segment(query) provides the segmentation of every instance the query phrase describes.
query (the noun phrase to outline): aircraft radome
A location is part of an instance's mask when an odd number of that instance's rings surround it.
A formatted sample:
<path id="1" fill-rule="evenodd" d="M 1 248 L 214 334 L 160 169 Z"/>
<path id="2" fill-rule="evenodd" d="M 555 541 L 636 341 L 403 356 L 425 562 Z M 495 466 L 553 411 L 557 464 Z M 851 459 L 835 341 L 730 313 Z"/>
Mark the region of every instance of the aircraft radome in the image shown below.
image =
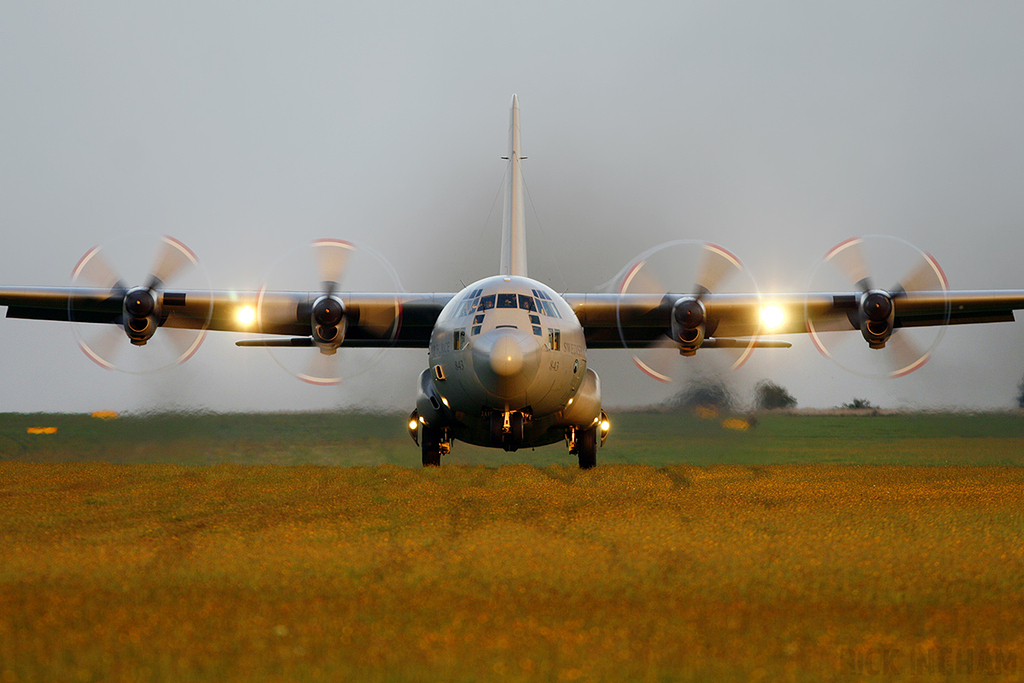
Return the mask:
<path id="1" fill-rule="evenodd" d="M 727 250 L 709 243 L 679 241 L 643 253 L 621 272 L 614 292 L 561 294 L 528 276 L 518 100 L 512 97 L 501 251 L 497 274 L 470 284 L 456 294 L 350 293 L 339 288 L 355 250 L 353 244 L 332 238 L 315 241 L 311 269 L 322 284 L 317 292 L 296 292 L 266 289 L 243 294 L 174 287 L 196 264 L 195 256 L 181 242 L 165 237 L 150 275 L 136 284 L 122 282 L 99 249 L 90 250 L 74 268 L 72 287 L 0 287 L 0 301 L 10 318 L 72 322 L 81 347 L 97 363 L 115 369 L 151 353 L 150 367 L 173 365 L 193 355 L 207 331 L 249 332 L 254 319 L 262 337 L 238 342 L 238 346 L 289 347 L 288 354 L 309 354 L 309 367 L 294 374 L 311 383 L 330 384 L 340 380 L 331 358 L 342 347 L 396 347 L 428 349 L 429 366 L 421 373 L 408 429 L 421 448 L 424 466 L 438 465 L 456 440 L 509 451 L 564 441 L 583 469 L 596 466 L 598 449 L 609 433 L 609 421 L 602 409 L 600 377 L 588 364 L 588 349 L 621 348 L 633 353 L 638 367 L 657 379 L 672 378 L 657 358 L 687 356 L 710 349 L 732 349 L 734 366 L 744 362 L 755 347 L 786 348 L 790 343 L 769 339 L 780 334 L 808 333 L 821 351 L 857 373 L 863 361 L 844 361 L 836 351 L 837 335 L 862 337 L 861 347 L 887 359 L 887 376 L 901 376 L 925 363 L 936 339 L 914 339 L 915 331 L 955 324 L 1011 321 L 1024 304 L 1024 291 L 951 291 L 935 260 L 898 239 L 856 238 L 840 243 L 827 254 L 816 272 L 844 279 L 835 290 L 765 295 L 725 287 L 743 271 L 739 260 Z M 677 273 L 686 254 L 693 260 L 687 289 L 673 291 L 654 278 L 658 259 L 668 259 Z M 873 249 L 881 262 L 902 250 L 912 255 L 906 275 L 889 277 L 873 269 Z"/>

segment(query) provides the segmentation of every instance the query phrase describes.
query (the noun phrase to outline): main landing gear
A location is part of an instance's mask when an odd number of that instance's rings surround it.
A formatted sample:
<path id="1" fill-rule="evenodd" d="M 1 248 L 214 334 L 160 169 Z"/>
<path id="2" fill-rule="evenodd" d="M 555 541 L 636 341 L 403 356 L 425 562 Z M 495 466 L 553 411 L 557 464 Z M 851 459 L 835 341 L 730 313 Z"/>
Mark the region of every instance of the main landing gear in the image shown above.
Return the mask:
<path id="1" fill-rule="evenodd" d="M 570 453 L 578 456 L 579 465 L 580 469 L 591 469 L 595 467 L 597 463 L 598 427 L 595 425 L 590 427 L 582 429 L 573 428 L 574 436 L 570 443 Z"/>
<path id="2" fill-rule="evenodd" d="M 438 467 L 441 463 L 441 456 L 450 453 L 451 447 L 451 442 L 447 437 L 445 430 L 433 428 L 423 425 L 421 432 L 422 466 L 427 467 Z"/>
<path id="3" fill-rule="evenodd" d="M 422 466 L 427 467 L 440 467 L 441 455 L 447 455 L 451 450 L 451 439 L 446 430 L 431 427 L 421 423 L 417 411 L 413 411 L 409 419 L 408 428 L 410 435 L 417 444 L 421 446 L 422 454 Z"/>
<path id="4" fill-rule="evenodd" d="M 610 431 L 610 422 L 606 413 L 602 410 L 598 421 L 586 427 L 571 427 L 565 432 L 570 454 L 577 455 L 580 469 L 591 469 L 597 466 L 597 449 L 599 444 L 603 445 Z"/>

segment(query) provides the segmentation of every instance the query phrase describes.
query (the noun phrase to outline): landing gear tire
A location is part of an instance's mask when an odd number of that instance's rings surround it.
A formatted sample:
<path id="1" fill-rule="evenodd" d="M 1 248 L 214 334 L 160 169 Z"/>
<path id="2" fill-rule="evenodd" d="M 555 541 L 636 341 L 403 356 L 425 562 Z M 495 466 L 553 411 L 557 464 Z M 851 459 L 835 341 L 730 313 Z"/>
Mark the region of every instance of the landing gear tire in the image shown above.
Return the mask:
<path id="1" fill-rule="evenodd" d="M 580 469 L 591 469 L 597 466 L 597 450 L 598 442 L 597 427 L 595 426 L 579 431 L 577 439 L 577 450 Z"/>
<path id="2" fill-rule="evenodd" d="M 443 431 L 423 425 L 421 431 L 422 465 L 425 467 L 439 467 L 441 463 Z"/>
<path id="3" fill-rule="evenodd" d="M 523 413 L 517 411 L 509 413 L 509 432 L 504 432 L 504 414 L 496 412 L 491 414 L 489 427 L 491 443 L 495 446 L 501 446 L 506 451 L 515 451 L 522 446 L 525 436 L 525 418 Z"/>

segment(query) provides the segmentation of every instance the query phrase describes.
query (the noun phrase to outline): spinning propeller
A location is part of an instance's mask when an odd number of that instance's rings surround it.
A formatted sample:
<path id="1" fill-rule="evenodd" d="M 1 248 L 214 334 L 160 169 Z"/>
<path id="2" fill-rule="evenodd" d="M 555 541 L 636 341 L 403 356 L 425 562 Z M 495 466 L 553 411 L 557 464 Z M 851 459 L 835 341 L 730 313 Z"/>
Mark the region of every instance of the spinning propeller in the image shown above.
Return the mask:
<path id="1" fill-rule="evenodd" d="M 138 254 L 152 251 L 154 237 L 123 237 L 109 247 L 95 247 L 86 252 L 72 271 L 72 286 L 90 287 L 109 292 L 109 297 L 99 306 L 92 300 L 73 296 L 69 298 L 69 319 L 80 347 L 90 359 L 103 367 L 136 374 L 153 372 L 184 362 L 196 352 L 204 339 L 212 312 L 209 282 L 194 253 L 180 241 L 168 236 L 161 236 L 156 245 L 156 254 L 149 273 L 135 280 L 142 285 L 128 286 L 111 263 L 123 263 L 130 270 L 139 266 Z M 167 291 L 171 283 L 187 291 Z M 142 350 L 127 352 L 128 346 L 146 347 Z"/>
<path id="2" fill-rule="evenodd" d="M 252 343 L 268 347 L 276 362 L 292 375 L 305 382 L 318 385 L 332 385 L 365 372 L 386 346 L 395 340 L 401 323 L 400 285 L 396 273 L 383 257 L 366 248 L 338 239 L 318 239 L 306 246 L 287 253 L 272 268 L 259 292 L 257 303 L 257 318 L 261 332 L 274 333 L 284 326 L 297 326 L 309 330 L 308 337 Z M 271 292 L 286 289 L 285 285 L 309 280 L 312 272 L 318 277 L 318 289 L 307 294 L 295 294 L 285 303 Z M 359 283 L 360 289 L 391 292 L 379 295 L 361 295 L 362 306 L 347 306 L 339 288 L 346 280 Z M 319 353 L 297 350 L 293 347 L 315 347 Z M 358 348 L 361 344 L 374 344 L 374 349 Z M 347 342 L 344 355 L 336 353 Z"/>
<path id="3" fill-rule="evenodd" d="M 898 377 L 906 375 L 923 366 L 943 336 L 949 315 L 948 284 L 944 273 L 934 258 L 906 241 L 890 236 L 871 235 L 844 240 L 827 252 L 812 274 L 805 310 L 808 332 L 819 351 L 845 369 L 866 377 Z M 916 297 L 924 297 L 945 302 L 945 321 L 934 327 L 914 326 L 912 316 L 897 317 L 901 308 L 910 309 Z M 851 284 L 856 290 L 854 294 L 834 296 L 832 308 L 827 315 L 811 310 L 811 295 L 816 292 L 847 291 Z M 866 345 L 851 343 L 848 332 L 852 329 L 859 330 Z M 878 288 L 884 282 L 894 283 L 890 289 Z"/>
<path id="4" fill-rule="evenodd" d="M 705 302 L 709 294 L 742 292 L 759 294 L 753 279 L 738 258 L 724 248 L 711 243 L 692 240 L 678 240 L 659 245 L 640 254 L 623 270 L 618 282 L 619 299 L 616 313 L 620 338 L 626 348 L 636 348 L 630 330 L 631 322 L 623 319 L 623 303 L 647 297 L 662 320 L 664 312 L 670 312 L 670 327 L 659 341 L 647 348 L 636 350 L 632 359 L 642 371 L 653 378 L 666 383 L 679 379 L 685 365 L 679 356 L 694 356 L 699 348 L 727 348 L 731 359 L 730 368 L 734 369 L 744 365 L 756 345 L 756 335 L 740 338 L 714 338 L 719 321 L 709 317 Z"/>

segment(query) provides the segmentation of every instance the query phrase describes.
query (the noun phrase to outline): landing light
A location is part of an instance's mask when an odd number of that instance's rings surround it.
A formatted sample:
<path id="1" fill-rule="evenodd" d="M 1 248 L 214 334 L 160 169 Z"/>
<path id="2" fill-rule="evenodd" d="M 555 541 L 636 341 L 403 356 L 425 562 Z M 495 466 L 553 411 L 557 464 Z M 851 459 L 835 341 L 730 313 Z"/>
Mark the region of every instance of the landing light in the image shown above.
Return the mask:
<path id="1" fill-rule="evenodd" d="M 418 429 L 419 425 L 419 421 L 414 419 L 409 421 L 408 428 L 410 431 L 414 431 Z"/>
<path id="2" fill-rule="evenodd" d="M 761 322 L 766 331 L 772 331 L 781 327 L 785 319 L 785 315 L 783 311 L 779 306 L 773 305 L 768 305 L 761 309 Z"/>
<path id="3" fill-rule="evenodd" d="M 237 311 L 237 319 L 240 324 L 244 326 L 249 326 L 255 321 L 255 310 L 250 306 L 244 306 Z"/>
<path id="4" fill-rule="evenodd" d="M 611 426 L 609 420 L 604 420 L 600 422 L 600 430 L 603 432 L 607 432 L 609 431 Z"/>

